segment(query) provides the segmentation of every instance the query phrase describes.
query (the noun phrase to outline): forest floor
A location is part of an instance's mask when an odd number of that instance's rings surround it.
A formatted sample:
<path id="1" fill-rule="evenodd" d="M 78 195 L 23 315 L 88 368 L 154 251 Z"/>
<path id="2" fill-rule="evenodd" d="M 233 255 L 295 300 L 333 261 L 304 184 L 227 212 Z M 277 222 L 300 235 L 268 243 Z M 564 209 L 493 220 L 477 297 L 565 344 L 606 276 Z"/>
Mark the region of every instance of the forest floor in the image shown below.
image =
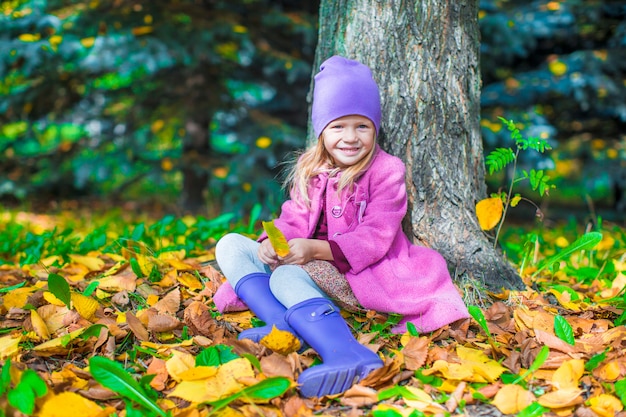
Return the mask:
<path id="1" fill-rule="evenodd" d="M 0 359 L 4 362 L 0 380 L 0 409 L 5 415 L 70 416 L 143 415 L 204 416 L 208 415 L 237 416 L 263 415 L 288 416 L 419 416 L 424 415 L 519 416 L 625 416 L 626 395 L 626 328 L 623 324 L 626 301 L 626 233 L 621 225 L 600 221 L 584 225 L 564 223 L 547 228 L 511 226 L 501 239 L 502 245 L 528 287 L 523 291 L 482 292 L 480 298 L 463 284 L 458 287 L 471 310 L 472 318 L 424 335 L 411 330 L 400 336 L 389 331 L 398 317 L 372 312 L 343 315 L 359 341 L 380 355 L 385 365 L 341 395 L 307 400 L 298 394 L 296 380 L 301 371 L 320 362 L 314 350 L 299 351 L 290 338 L 281 334 L 260 344 L 237 339 L 238 332 L 257 323 L 250 311 L 218 314 L 211 298 L 224 279 L 215 266 L 212 245 L 226 231 L 250 232 L 251 226 L 189 216 L 150 216 L 131 205 L 97 214 L 77 207 L 60 207 L 54 214 L 4 210 L 0 232 Z"/>

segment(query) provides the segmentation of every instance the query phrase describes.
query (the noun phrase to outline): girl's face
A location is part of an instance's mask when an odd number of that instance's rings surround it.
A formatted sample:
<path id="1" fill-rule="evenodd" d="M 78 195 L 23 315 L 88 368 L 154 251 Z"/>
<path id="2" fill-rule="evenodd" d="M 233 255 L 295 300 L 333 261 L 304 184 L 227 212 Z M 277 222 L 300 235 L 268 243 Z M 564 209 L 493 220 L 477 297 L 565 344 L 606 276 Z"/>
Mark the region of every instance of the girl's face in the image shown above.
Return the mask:
<path id="1" fill-rule="evenodd" d="M 329 123 L 322 133 L 322 139 L 326 150 L 331 156 L 339 168 L 346 168 L 356 164 L 369 154 L 373 147 L 375 142 L 375 128 L 373 123 L 369 118 L 358 115 L 352 115 L 339 118 Z"/>

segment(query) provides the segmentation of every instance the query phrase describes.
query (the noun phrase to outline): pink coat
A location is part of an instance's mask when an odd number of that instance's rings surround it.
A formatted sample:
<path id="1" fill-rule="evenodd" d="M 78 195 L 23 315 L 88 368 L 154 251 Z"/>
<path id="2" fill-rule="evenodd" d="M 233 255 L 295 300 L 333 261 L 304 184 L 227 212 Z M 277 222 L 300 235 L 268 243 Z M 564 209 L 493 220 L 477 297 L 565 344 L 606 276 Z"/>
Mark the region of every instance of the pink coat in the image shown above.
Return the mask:
<path id="1" fill-rule="evenodd" d="M 377 311 L 403 314 L 403 319 L 393 331 L 406 332 L 406 322 L 411 321 L 421 333 L 433 331 L 456 320 L 469 317 L 468 311 L 451 279 L 445 260 L 437 251 L 412 244 L 402 230 L 402 221 L 407 211 L 407 199 L 405 185 L 405 166 L 401 160 L 385 152 L 377 146 L 376 154 L 368 170 L 356 182 L 352 193 L 343 191 L 341 197 L 336 193 L 338 177 L 328 178 L 328 174 L 322 174 L 312 180 L 309 190 L 311 204 L 309 208 L 290 199 L 283 204 L 280 216 L 275 221 L 276 226 L 284 233 L 287 240 L 298 237 L 312 238 L 322 208 L 321 204 L 325 201 L 329 239 L 334 240 L 343 252 L 351 267 L 345 274 L 356 297 L 363 307 Z"/>

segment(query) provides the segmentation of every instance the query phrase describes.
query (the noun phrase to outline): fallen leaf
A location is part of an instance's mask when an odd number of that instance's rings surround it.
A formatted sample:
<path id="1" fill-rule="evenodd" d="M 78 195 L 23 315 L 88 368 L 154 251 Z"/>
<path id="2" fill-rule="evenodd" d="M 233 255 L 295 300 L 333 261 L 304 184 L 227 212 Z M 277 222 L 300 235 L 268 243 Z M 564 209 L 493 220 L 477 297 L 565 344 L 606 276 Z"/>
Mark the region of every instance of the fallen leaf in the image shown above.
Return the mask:
<path id="1" fill-rule="evenodd" d="M 137 317 L 130 311 L 125 313 L 126 322 L 131 331 L 139 341 L 145 341 L 149 340 L 149 335 L 148 331 Z"/>
<path id="2" fill-rule="evenodd" d="M 19 344 L 22 340 L 22 335 L 15 335 L 9 334 L 4 336 L 0 337 L 0 360 L 4 360 L 10 358 L 14 356 L 20 351 Z"/>
<path id="3" fill-rule="evenodd" d="M 85 266 L 91 271 L 101 271 L 104 267 L 105 264 L 103 260 L 97 257 L 93 256 L 86 256 L 82 255 L 70 254 L 69 256 L 72 261 Z"/>
<path id="4" fill-rule="evenodd" d="M 606 394 L 601 394 L 598 396 L 593 397 L 588 400 L 591 410 L 595 412 L 598 416 L 603 417 L 613 417 L 623 410 L 623 406 L 620 400 L 612 395 Z"/>
<path id="5" fill-rule="evenodd" d="M 552 385 L 558 389 L 573 389 L 578 388 L 580 378 L 581 378 L 584 372 L 584 361 L 580 359 L 575 359 L 564 362 L 554 373 L 552 379 Z"/>
<path id="6" fill-rule="evenodd" d="M 402 354 L 404 355 L 405 365 L 408 370 L 416 370 L 420 368 L 425 364 L 428 353 L 428 346 L 431 340 L 426 337 L 411 337 L 403 349 Z"/>
<path id="7" fill-rule="evenodd" d="M 577 388 L 568 388 L 551 392 L 543 395 L 538 398 L 538 403 L 547 408 L 555 409 L 569 407 L 583 402 L 583 399 L 581 395 L 583 391 Z"/>
<path id="8" fill-rule="evenodd" d="M 30 314 L 31 324 L 35 332 L 40 340 L 50 340 L 50 335 L 49 330 L 44 320 L 40 316 L 36 310 L 30 310 Z"/>
<path id="9" fill-rule="evenodd" d="M 514 384 L 507 384 L 498 390 L 492 402 L 492 404 L 498 408 L 503 414 L 516 414 L 536 400 L 535 396 L 530 392 L 518 385 Z"/>
<path id="10" fill-rule="evenodd" d="M 300 349 L 301 345 L 297 337 L 291 332 L 279 329 L 274 325 L 269 333 L 260 340 L 260 344 L 261 344 L 274 351 L 281 354 L 286 355 L 292 352 L 298 351 Z"/>
<path id="11" fill-rule="evenodd" d="M 59 394 L 54 394 L 46 397 L 41 409 L 37 415 L 40 417 L 105 417 L 110 415 L 116 411 L 113 407 L 108 407 L 104 409 L 95 402 L 73 392 L 63 392 Z"/>
<path id="12" fill-rule="evenodd" d="M 92 320 L 96 312 L 100 305 L 95 299 L 91 298 L 79 293 L 72 292 L 71 295 L 72 305 L 81 316 L 87 320 Z"/>

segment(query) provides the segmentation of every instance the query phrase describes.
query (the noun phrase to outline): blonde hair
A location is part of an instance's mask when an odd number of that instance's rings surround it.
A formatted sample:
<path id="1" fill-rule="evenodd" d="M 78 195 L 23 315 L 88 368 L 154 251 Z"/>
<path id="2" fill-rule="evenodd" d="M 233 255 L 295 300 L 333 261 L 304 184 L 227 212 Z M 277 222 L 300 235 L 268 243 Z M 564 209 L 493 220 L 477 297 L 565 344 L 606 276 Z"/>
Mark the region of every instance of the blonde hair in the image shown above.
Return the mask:
<path id="1" fill-rule="evenodd" d="M 322 132 L 316 144 L 305 151 L 296 156 L 295 160 L 288 171 L 282 188 L 289 189 L 292 199 L 302 202 L 309 208 L 311 202 L 309 198 L 308 187 L 311 179 L 322 173 L 328 173 L 330 178 L 342 172 L 338 185 L 337 193 L 340 195 L 343 189 L 347 189 L 351 191 L 355 182 L 367 169 L 372 159 L 377 147 L 375 144 L 370 151 L 362 160 L 355 164 L 346 168 L 342 169 L 336 166 L 334 160 L 325 148 L 323 137 L 324 133 Z M 376 143 L 376 137 L 373 142 Z"/>

